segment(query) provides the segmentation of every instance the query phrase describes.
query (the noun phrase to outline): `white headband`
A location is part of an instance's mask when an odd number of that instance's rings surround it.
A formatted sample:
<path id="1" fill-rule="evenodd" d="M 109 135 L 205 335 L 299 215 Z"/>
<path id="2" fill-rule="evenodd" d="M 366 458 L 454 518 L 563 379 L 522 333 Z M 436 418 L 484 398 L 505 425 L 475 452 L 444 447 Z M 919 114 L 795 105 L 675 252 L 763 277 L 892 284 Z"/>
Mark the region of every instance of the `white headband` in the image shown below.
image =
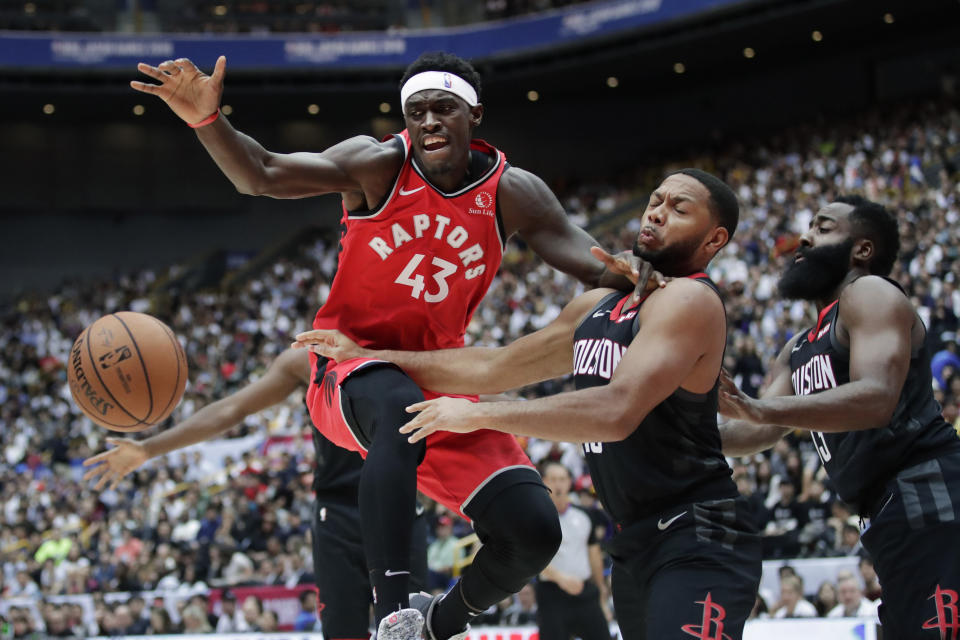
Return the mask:
<path id="1" fill-rule="evenodd" d="M 401 89 L 401 105 L 404 112 L 407 99 L 415 93 L 429 89 L 436 89 L 450 92 L 466 101 L 471 107 L 476 106 L 478 102 L 476 90 L 464 79 L 452 73 L 437 71 L 426 71 L 417 74 L 408 79 Z"/>

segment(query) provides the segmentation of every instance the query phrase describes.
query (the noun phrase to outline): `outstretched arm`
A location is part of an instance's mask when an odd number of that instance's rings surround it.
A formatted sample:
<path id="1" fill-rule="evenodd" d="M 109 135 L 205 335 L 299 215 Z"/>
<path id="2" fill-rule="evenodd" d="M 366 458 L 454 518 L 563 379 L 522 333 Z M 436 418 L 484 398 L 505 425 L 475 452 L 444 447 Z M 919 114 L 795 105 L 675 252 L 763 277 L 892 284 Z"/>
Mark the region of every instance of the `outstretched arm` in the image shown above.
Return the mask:
<path id="1" fill-rule="evenodd" d="M 576 278 L 591 288 L 613 288 L 625 291 L 633 291 L 635 284 L 641 292 L 646 289 L 648 280 L 653 279 L 652 288 L 666 284 L 663 275 L 653 271 L 649 264 L 626 252 L 613 256 L 601 251 L 592 253 L 591 249 L 599 244 L 590 234 L 571 222 L 558 199 L 544 182 L 534 174 L 512 166 L 502 177 L 498 191 L 499 203 L 507 235 L 518 234 L 529 247 L 551 266 Z"/>
<path id="2" fill-rule="evenodd" d="M 224 173 L 241 193 L 286 198 L 299 198 L 335 192 L 360 192 L 369 201 L 377 202 L 386 192 L 402 161 L 401 155 L 391 147 L 366 136 L 351 138 L 320 153 L 303 153 L 281 154 L 268 151 L 252 138 L 235 130 L 223 115 L 196 130 L 198 138 Z M 198 124 L 218 113 L 224 84 L 226 57 L 220 56 L 211 75 L 205 74 L 186 58 L 165 62 L 156 67 L 141 63 L 137 69 L 160 84 L 132 81 L 131 85 L 135 90 L 160 97 L 187 124 Z"/>
<path id="3" fill-rule="evenodd" d="M 882 427 L 889 423 L 896 408 L 907 374 L 911 357 L 911 334 L 916 315 L 908 300 L 891 284 L 878 277 L 866 276 L 847 286 L 841 294 L 838 331 L 847 331 L 850 343 L 850 382 L 826 391 L 804 396 L 790 395 L 766 398 L 746 403 L 747 419 L 755 423 L 780 425 L 824 432 L 842 432 Z"/>
<path id="4" fill-rule="evenodd" d="M 685 279 L 673 282 L 664 289 L 652 294 L 641 313 L 640 329 L 624 354 L 609 384 L 522 402 L 499 402 L 475 404 L 451 398 L 441 398 L 414 405 L 407 410 L 421 412 L 400 431 L 411 434 L 410 441 L 415 442 L 438 430 L 465 432 L 486 429 L 553 440 L 573 442 L 601 441 L 608 442 L 622 440 L 635 430 L 650 411 L 685 383 L 710 349 L 722 350 L 724 318 L 722 305 L 715 295 L 700 283 Z"/>
<path id="5" fill-rule="evenodd" d="M 213 438 L 224 433 L 249 415 L 257 413 L 284 400 L 292 393 L 308 383 L 310 368 L 307 351 L 288 349 L 278 356 L 262 377 L 234 394 L 203 407 L 182 423 L 142 441 L 127 439 L 108 438 L 107 442 L 116 447 L 85 460 L 83 465 L 92 467 L 84 476 L 85 481 L 100 477 L 95 487 L 98 491 L 109 482 L 115 488 L 122 477 L 134 470 L 151 458 Z"/>
<path id="6" fill-rule="evenodd" d="M 732 456 L 744 456 L 768 449 L 793 429 L 770 424 L 756 424 L 751 421 L 752 416 L 751 403 L 755 401 L 741 391 L 727 373 L 721 372 L 719 396 L 719 413 L 731 419 L 719 425 L 724 455 Z M 793 348 L 800 337 L 800 333 L 787 343 L 772 366 L 768 375 L 769 382 L 761 395 L 762 399 L 791 395 L 793 391 L 790 373 L 789 359 Z"/>
<path id="7" fill-rule="evenodd" d="M 573 355 L 573 333 L 583 317 L 610 291 L 601 289 L 587 292 L 570 302 L 555 320 L 542 329 L 519 339 L 507 346 L 498 348 L 476 347 L 417 352 L 413 351 L 376 350 L 362 348 L 337 330 L 313 330 L 299 334 L 291 347 L 296 348 L 308 348 L 318 354 L 338 362 L 360 357 L 376 358 L 389 361 L 401 367 L 420 387 L 443 393 L 476 394 L 495 394 L 569 373 L 572 367 Z"/>

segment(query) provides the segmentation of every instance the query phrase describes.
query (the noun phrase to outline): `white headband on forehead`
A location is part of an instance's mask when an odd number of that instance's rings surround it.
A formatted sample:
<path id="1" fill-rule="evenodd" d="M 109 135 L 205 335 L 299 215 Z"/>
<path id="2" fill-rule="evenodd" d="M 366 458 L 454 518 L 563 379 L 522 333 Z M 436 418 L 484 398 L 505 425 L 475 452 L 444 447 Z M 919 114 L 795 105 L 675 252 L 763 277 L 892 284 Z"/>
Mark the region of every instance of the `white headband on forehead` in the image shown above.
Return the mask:
<path id="1" fill-rule="evenodd" d="M 429 89 L 436 89 L 446 91 L 454 94 L 466 101 L 471 107 L 476 106 L 478 102 L 476 90 L 464 79 L 452 73 L 440 71 L 426 71 L 414 75 L 406 81 L 401 89 L 401 105 L 404 112 L 407 99 L 417 92 Z"/>

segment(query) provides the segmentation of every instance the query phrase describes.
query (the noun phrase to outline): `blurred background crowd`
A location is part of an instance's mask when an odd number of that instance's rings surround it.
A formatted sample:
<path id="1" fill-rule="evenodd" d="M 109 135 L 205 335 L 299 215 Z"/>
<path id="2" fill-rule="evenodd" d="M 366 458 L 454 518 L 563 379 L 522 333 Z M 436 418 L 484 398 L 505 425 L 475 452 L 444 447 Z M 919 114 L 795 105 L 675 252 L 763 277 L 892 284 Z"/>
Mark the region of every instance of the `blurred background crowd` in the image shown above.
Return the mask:
<path id="1" fill-rule="evenodd" d="M 170 424 L 257 378 L 297 332 L 305 330 L 327 294 L 336 265 L 336 239 L 326 236 L 301 244 L 232 281 L 230 288 L 192 289 L 187 286 L 157 295 L 156 282 L 175 278 L 182 267 L 124 273 L 104 281 L 66 281 L 54 292 L 23 296 L 3 309 L 0 319 L 0 420 L 4 426 L 0 487 L 0 602 L 29 596 L 37 605 L 6 611 L 16 638 L 42 632 L 54 637 L 276 628 L 276 616 L 254 598 L 240 602 L 231 588 L 253 585 L 310 585 L 313 579 L 310 545 L 312 446 L 263 447 L 264 438 L 300 437 L 311 429 L 300 395 L 235 427 L 227 437 L 248 445 L 215 462 L 198 450 L 152 461 L 110 490 L 98 492 L 81 480 L 83 459 L 106 448 L 107 432 L 83 417 L 70 399 L 64 367 L 72 341 L 82 328 L 104 313 L 127 309 L 148 312 L 168 322 L 185 345 L 191 380 Z M 936 392 L 948 420 L 960 424 L 960 360 L 957 341 L 960 273 L 960 111 L 950 102 L 927 102 L 882 108 L 827 125 L 799 127 L 728 148 L 724 154 L 688 152 L 644 164 L 605 183 L 554 185 L 569 214 L 592 230 L 608 249 L 631 247 L 646 192 L 669 169 L 695 165 L 722 175 L 741 198 L 741 222 L 735 239 L 712 264 L 709 272 L 722 288 L 730 324 L 726 366 L 748 394 L 762 390 L 767 367 L 783 344 L 814 317 L 806 305 L 777 298 L 778 273 L 817 209 L 839 194 L 858 192 L 889 207 L 900 220 L 902 251 L 892 277 L 904 287 L 926 323 L 937 354 L 933 362 Z M 764 454 L 731 461 L 737 486 L 752 502 L 770 560 L 860 555 L 857 516 L 835 498 L 809 438 L 793 434 Z M 469 327 L 468 343 L 503 344 L 545 325 L 583 287 L 549 268 L 514 242 L 495 282 Z M 838 607 L 867 606 L 880 592 L 868 560 L 857 561 L 858 575 L 846 572 L 814 585 L 782 569 L 779 591 L 760 594 L 758 616 L 824 615 Z M 559 459 L 571 470 L 578 501 L 597 508 L 578 446 L 532 440 L 523 441 L 533 460 Z M 454 554 L 447 540 L 470 533 L 468 526 L 431 504 L 431 571 L 449 578 Z M 527 589 L 483 619 L 494 624 L 533 621 L 534 593 Z M 152 596 L 110 598 L 111 592 L 179 594 L 174 611 Z M 558 392 L 570 384 L 561 379 L 521 391 L 526 397 Z M 61 596 L 92 593 L 92 616 Z M 315 627 L 311 597 L 303 597 L 302 628 Z M 207 594 L 214 588 L 226 588 L 214 609 Z"/>
<path id="2" fill-rule="evenodd" d="M 461 3 L 450 0 L 425 0 L 399 3 L 391 0 L 219 0 L 215 2 L 202 2 L 195 0 L 147 0 L 119 3 L 112 0 L 33 0 L 26 2 L 18 0 L 0 0 L 0 29 L 38 31 L 108 32 L 118 30 L 151 30 L 169 33 L 253 33 L 257 34 L 298 32 L 319 33 L 392 30 L 405 28 L 454 26 L 473 22 L 514 17 L 579 3 L 586 0 L 486 0 L 482 2 Z M 134 18 L 131 13 L 135 9 L 139 18 Z"/>

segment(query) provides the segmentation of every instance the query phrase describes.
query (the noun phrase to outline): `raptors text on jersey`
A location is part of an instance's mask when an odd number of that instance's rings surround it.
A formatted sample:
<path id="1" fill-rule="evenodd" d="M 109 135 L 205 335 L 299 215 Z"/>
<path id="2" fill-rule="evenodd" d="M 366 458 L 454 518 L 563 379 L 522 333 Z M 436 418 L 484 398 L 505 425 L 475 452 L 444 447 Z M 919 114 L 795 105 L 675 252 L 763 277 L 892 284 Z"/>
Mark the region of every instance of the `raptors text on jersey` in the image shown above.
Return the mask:
<path id="1" fill-rule="evenodd" d="M 377 210 L 362 212 L 343 211 L 341 245 L 337 272 L 328 298 L 315 317 L 315 329 L 339 329 L 362 346 L 380 349 L 424 350 L 460 347 L 470 318 L 489 287 L 501 261 L 504 240 L 497 213 L 497 188 L 507 163 L 504 154 L 481 140 L 471 142 L 471 155 L 483 168 L 471 177 L 471 182 L 454 193 L 442 193 L 427 180 L 412 156 L 407 131 L 393 137 L 402 146 L 406 157 L 388 197 Z"/>

